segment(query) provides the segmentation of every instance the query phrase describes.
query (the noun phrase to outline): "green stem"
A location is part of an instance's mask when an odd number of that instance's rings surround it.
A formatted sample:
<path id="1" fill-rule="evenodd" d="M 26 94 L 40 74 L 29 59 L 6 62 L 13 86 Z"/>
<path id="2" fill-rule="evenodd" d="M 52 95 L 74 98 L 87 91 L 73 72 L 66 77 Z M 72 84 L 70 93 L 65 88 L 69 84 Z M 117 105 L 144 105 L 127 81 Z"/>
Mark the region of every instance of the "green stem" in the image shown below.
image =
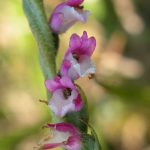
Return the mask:
<path id="1" fill-rule="evenodd" d="M 56 74 L 56 66 L 55 61 L 56 53 L 58 46 L 59 39 L 57 34 L 53 35 L 48 24 L 46 16 L 44 11 L 43 0 L 23 0 L 23 7 L 24 11 L 29 23 L 30 27 L 38 45 L 39 51 L 39 59 L 40 63 L 45 79 L 50 79 L 52 80 Z M 53 113 L 53 119 L 55 123 L 62 122 L 66 120 L 65 118 L 62 119 L 58 117 Z M 49 101 L 52 95 L 47 89 L 47 98 Z M 55 46 L 54 44 L 55 41 Z"/>
<path id="2" fill-rule="evenodd" d="M 45 78 L 53 79 L 53 78 L 56 73 L 55 56 L 56 51 L 54 46 L 53 37 L 47 21 L 47 19 L 44 11 L 43 0 L 23 0 L 23 6 L 24 12 L 29 22 L 30 27 L 37 42 L 39 50 L 39 57 L 41 65 Z"/>

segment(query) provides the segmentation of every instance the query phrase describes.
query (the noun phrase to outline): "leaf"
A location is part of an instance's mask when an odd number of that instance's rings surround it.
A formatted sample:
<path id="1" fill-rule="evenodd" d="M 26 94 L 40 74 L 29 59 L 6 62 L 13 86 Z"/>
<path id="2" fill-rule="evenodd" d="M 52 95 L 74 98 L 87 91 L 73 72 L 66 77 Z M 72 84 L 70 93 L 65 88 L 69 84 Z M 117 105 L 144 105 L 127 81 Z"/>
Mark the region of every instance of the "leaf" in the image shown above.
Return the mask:
<path id="1" fill-rule="evenodd" d="M 80 122 L 81 121 L 89 127 L 91 131 L 91 135 L 86 136 L 88 135 L 87 134 L 83 135 L 83 138 L 84 144 L 81 150 L 102 150 L 102 149 L 99 143 L 98 138 L 95 131 L 94 130 L 90 125 L 81 119 L 79 117 Z M 93 137 L 94 141 L 93 143 L 93 141 L 91 137 Z M 92 147 L 89 146 L 93 145 L 92 146 Z"/>
<path id="2" fill-rule="evenodd" d="M 94 149 L 95 141 L 94 139 L 91 135 L 87 134 L 83 134 L 82 138 L 83 140 L 83 145 L 81 149 L 82 150 L 96 150 Z"/>
<path id="3" fill-rule="evenodd" d="M 99 143 L 98 138 L 95 131 L 94 130 L 91 126 L 88 127 L 90 128 L 93 138 L 94 136 L 95 141 L 94 146 L 94 150 L 102 150 L 102 149 Z"/>

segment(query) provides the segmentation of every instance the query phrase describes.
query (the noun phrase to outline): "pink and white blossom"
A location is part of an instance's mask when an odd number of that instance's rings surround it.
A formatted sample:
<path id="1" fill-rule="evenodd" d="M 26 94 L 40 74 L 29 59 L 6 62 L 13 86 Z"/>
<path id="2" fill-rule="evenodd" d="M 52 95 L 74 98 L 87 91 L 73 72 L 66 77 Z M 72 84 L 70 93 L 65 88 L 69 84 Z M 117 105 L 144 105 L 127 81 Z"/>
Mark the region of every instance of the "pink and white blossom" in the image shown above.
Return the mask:
<path id="1" fill-rule="evenodd" d="M 90 58 L 94 51 L 96 46 L 96 41 L 94 37 L 92 37 L 88 38 L 87 34 L 84 30 L 82 37 L 80 38 L 77 34 L 73 34 L 70 39 L 70 42 L 69 47 L 65 55 L 65 57 L 62 63 L 61 67 L 60 72 L 62 76 L 65 75 L 69 76 L 72 80 L 75 80 L 79 78 L 79 77 L 83 78 L 86 74 L 94 74 L 96 69 L 95 65 Z"/>
<path id="2" fill-rule="evenodd" d="M 51 124 L 47 124 L 42 127 L 45 128 L 50 128 L 50 132 L 44 136 L 44 138 L 38 142 L 38 147 L 33 148 L 36 150 L 40 150 L 51 149 L 56 147 L 60 147 L 61 146 L 69 150 L 80 150 L 82 146 L 82 137 L 81 139 L 82 133 L 80 131 L 75 128 L 72 124 L 65 122 L 63 123 Z"/>
<path id="3" fill-rule="evenodd" d="M 90 15 L 90 12 L 86 10 L 84 11 L 83 12 L 83 8 L 84 7 L 80 6 L 84 0 L 68 0 L 70 1 L 61 4 L 56 7 L 51 16 L 49 24 L 50 24 L 51 29 L 54 33 L 58 33 L 61 34 L 65 32 L 69 28 L 79 20 L 80 21 L 84 23 L 86 23 L 87 20 Z"/>
<path id="4" fill-rule="evenodd" d="M 61 118 L 65 116 L 65 114 L 71 112 L 75 112 L 79 111 L 82 107 L 82 103 L 81 94 L 80 96 L 79 92 L 75 86 L 72 82 L 72 80 L 67 76 L 62 76 L 62 78 L 60 78 L 57 76 L 55 76 L 53 81 L 48 79 L 45 81 L 45 85 L 46 87 L 53 95 L 51 99 L 48 104 L 48 105 L 53 112 L 59 117 Z"/>

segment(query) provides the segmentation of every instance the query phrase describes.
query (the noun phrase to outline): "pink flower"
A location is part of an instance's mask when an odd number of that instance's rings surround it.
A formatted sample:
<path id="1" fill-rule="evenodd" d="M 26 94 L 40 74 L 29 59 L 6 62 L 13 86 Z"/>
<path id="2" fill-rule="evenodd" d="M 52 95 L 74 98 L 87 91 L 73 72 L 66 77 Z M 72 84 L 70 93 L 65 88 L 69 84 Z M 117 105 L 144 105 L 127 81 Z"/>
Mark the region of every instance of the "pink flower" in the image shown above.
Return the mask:
<path id="1" fill-rule="evenodd" d="M 50 19 L 50 25 L 51 29 L 54 33 L 58 33 L 61 34 L 65 32 L 67 32 L 65 31 L 79 20 L 84 23 L 86 23 L 88 16 L 89 18 L 90 12 L 86 10 L 84 11 L 83 12 L 83 7 L 78 5 L 81 5 L 84 0 L 68 0 L 70 1 L 61 4 L 57 6 L 53 12 L 53 13 Z"/>
<path id="2" fill-rule="evenodd" d="M 72 124 L 66 122 L 62 123 L 52 124 L 47 124 L 42 127 L 50 128 L 50 132 L 44 136 L 44 138 L 38 142 L 39 147 L 35 147 L 34 149 L 39 150 L 51 149 L 56 147 L 60 147 L 61 146 L 69 150 L 80 150 L 82 146 L 82 140 L 81 136 L 82 136 L 81 132 L 75 128 Z"/>
<path id="3" fill-rule="evenodd" d="M 65 58 L 62 63 L 61 67 L 60 72 L 62 76 L 65 75 L 69 76 L 72 80 L 75 80 L 79 78 L 80 76 L 81 78 L 83 77 L 87 74 L 94 74 L 96 69 L 95 65 L 90 58 L 94 50 L 95 50 L 96 42 L 95 38 L 93 37 L 88 38 L 87 34 L 84 30 L 82 37 L 80 38 L 77 34 L 73 34 L 70 39 L 69 49 L 67 51 L 65 55 Z"/>
<path id="4" fill-rule="evenodd" d="M 62 118 L 67 113 L 71 112 L 75 112 L 79 111 L 82 107 L 82 101 L 81 96 L 78 91 L 74 84 L 73 84 L 71 80 L 68 76 L 64 76 L 60 79 L 57 75 L 56 77 L 55 75 L 54 80 L 49 80 L 48 78 L 45 82 L 45 85 L 46 87 L 53 95 L 48 105 L 53 112 L 54 110 L 54 112 L 58 117 Z"/>

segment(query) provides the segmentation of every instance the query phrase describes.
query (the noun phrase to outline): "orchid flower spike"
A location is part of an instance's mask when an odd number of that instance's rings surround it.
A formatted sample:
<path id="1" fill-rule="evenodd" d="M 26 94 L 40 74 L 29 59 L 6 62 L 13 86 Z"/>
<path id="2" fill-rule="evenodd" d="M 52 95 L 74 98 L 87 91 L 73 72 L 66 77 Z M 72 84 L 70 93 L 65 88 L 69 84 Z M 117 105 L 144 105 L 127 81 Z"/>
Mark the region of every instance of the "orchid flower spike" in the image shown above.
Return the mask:
<path id="1" fill-rule="evenodd" d="M 92 54 L 95 49 L 96 45 L 96 41 L 94 37 L 92 37 L 88 38 L 87 34 L 84 30 L 82 37 L 80 38 L 77 34 L 73 34 L 70 39 L 70 42 L 69 47 L 65 55 L 65 57 L 62 63 L 60 70 L 60 72 L 62 76 L 65 75 L 69 76 L 72 80 L 75 80 L 79 78 L 79 77 L 83 78 L 86 74 L 92 74 L 92 77 L 95 72 L 96 67 L 95 66 L 95 62 L 94 64 L 90 58 Z"/>
<path id="2" fill-rule="evenodd" d="M 84 0 L 68 0 L 70 1 L 61 4 L 56 7 L 51 16 L 49 24 L 50 24 L 51 29 L 54 33 L 58 33 L 60 34 L 65 33 L 68 29 L 69 28 L 79 20 L 80 21 L 84 23 L 86 23 L 87 20 L 90 15 L 90 12 L 86 10 L 84 12 L 83 10 L 83 6 L 79 6 L 83 3 Z"/>
<path id="3" fill-rule="evenodd" d="M 44 136 L 44 138 L 38 142 L 38 145 L 40 146 L 33 148 L 36 150 L 41 150 L 50 149 L 62 146 L 68 150 L 80 150 L 82 146 L 82 137 L 81 139 L 82 133 L 80 131 L 75 128 L 72 124 L 65 122 L 63 123 L 51 124 L 47 124 L 42 127 L 43 128 L 50 128 L 50 132 Z"/>
<path id="4" fill-rule="evenodd" d="M 80 96 L 79 92 L 75 86 L 72 82 L 72 81 L 68 76 L 64 76 L 61 78 L 60 79 L 57 75 L 56 77 L 55 75 L 54 80 L 49 80 L 48 78 L 45 82 L 45 85 L 46 87 L 53 95 L 51 99 L 48 104 L 48 105 L 53 112 L 59 117 L 61 118 L 65 116 L 65 114 L 71 112 L 75 112 L 79 111 L 82 107 L 83 101 L 82 103 L 81 94 Z"/>

